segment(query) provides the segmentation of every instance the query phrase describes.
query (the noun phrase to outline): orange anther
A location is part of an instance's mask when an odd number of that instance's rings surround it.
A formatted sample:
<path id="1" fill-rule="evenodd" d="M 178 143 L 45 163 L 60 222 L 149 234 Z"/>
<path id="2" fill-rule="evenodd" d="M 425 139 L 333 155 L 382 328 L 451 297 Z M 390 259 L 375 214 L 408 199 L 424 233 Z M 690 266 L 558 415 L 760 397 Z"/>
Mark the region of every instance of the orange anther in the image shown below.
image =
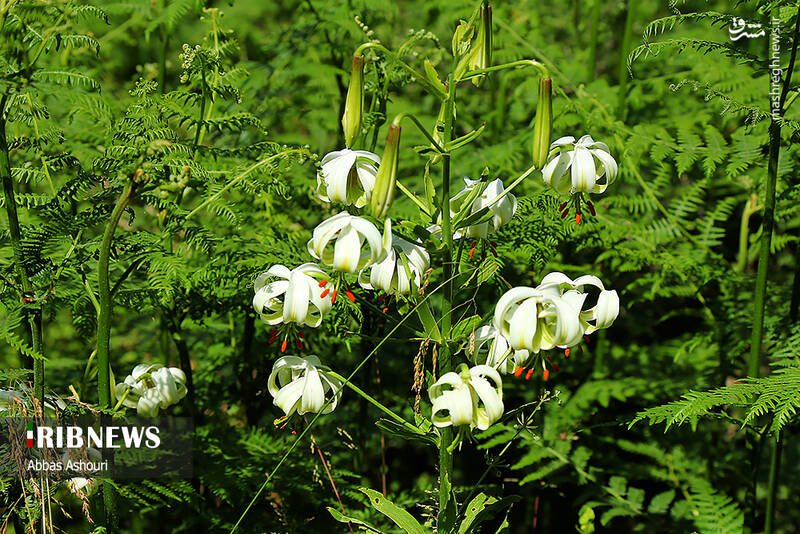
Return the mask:
<path id="1" fill-rule="evenodd" d="M 336 289 L 334 289 L 332 295 L 332 303 L 336 303 L 335 302 L 338 292 L 338 290 Z"/>
<path id="2" fill-rule="evenodd" d="M 281 346 L 281 353 L 285 352 L 285 351 L 287 347 L 287 341 L 288 340 L 284 339 Z"/>
<path id="3" fill-rule="evenodd" d="M 544 369 L 543 374 L 543 378 L 546 382 L 548 379 L 550 374 L 548 369 Z"/>
<path id="4" fill-rule="evenodd" d="M 328 288 L 323 291 L 320 296 L 321 298 L 325 298 L 328 294 L 330 292 L 330 288 Z"/>
<path id="5" fill-rule="evenodd" d="M 515 369 L 514 373 L 515 377 L 519 377 L 522 373 L 524 371 L 523 367 L 519 366 L 518 365 Z"/>
<path id="6" fill-rule="evenodd" d="M 354 303 L 355 301 L 355 297 L 353 293 L 349 290 L 350 289 L 346 290 L 346 295 L 349 300 Z"/>
<path id="7" fill-rule="evenodd" d="M 576 224 L 580 224 L 581 220 L 581 214 L 579 213 L 576 214 L 575 222 Z"/>
<path id="8" fill-rule="evenodd" d="M 525 376 L 525 380 L 529 380 L 531 377 L 533 373 L 533 368 L 530 368 L 527 372 Z"/>
<path id="9" fill-rule="evenodd" d="M 328 281 L 327 279 L 324 279 L 320 281 L 318 285 L 320 288 L 325 286 L 326 285 Z"/>
<path id="10" fill-rule="evenodd" d="M 566 358 L 567 356 L 567 359 L 570 355 L 571 350 L 570 348 L 566 348 L 564 352 Z"/>

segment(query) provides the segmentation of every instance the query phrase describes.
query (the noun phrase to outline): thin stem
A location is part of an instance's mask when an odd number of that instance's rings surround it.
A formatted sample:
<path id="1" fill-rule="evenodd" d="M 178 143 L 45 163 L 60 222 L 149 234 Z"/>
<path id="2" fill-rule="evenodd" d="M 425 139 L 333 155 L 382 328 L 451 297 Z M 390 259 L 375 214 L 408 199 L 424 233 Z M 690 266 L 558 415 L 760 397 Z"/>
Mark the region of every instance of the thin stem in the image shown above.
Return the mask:
<path id="1" fill-rule="evenodd" d="M 25 268 L 21 244 L 21 234 L 10 164 L 9 150 L 6 138 L 6 127 L 5 112 L 8 95 L 4 94 L 0 100 L 0 177 L 3 187 L 4 200 L 10 233 L 14 268 L 23 290 L 23 302 L 28 298 L 34 298 L 33 287 Z M 42 329 L 42 313 L 41 306 L 37 303 L 32 308 L 28 308 L 26 312 L 31 332 L 31 345 L 36 355 L 43 356 Z M 34 396 L 44 407 L 44 360 L 35 357 L 33 362 L 34 380 Z"/>
<path id="2" fill-rule="evenodd" d="M 442 193 L 440 210 L 442 215 L 442 237 L 445 246 L 443 256 L 443 276 L 445 280 L 444 293 L 441 308 L 441 329 L 442 341 L 438 359 L 438 376 L 443 375 L 451 370 L 451 357 L 449 343 L 451 332 L 451 312 L 454 305 L 453 261 L 453 239 L 449 206 L 450 198 L 450 172 L 451 158 L 449 152 L 442 155 Z M 446 427 L 440 430 L 439 459 L 439 504 L 438 527 L 440 532 L 449 532 L 450 526 L 446 512 L 450 498 L 450 493 L 452 482 L 453 456 L 450 448 L 453 438 L 452 428 Z M 444 111 L 444 129 L 442 137 L 446 145 L 452 138 L 454 127 L 454 112 L 456 84 L 452 74 L 448 78 L 448 95 L 443 103 Z M 456 60 L 454 60 L 453 73 L 456 69 Z"/>
<path id="3" fill-rule="evenodd" d="M 377 43 L 364 43 L 357 48 L 353 55 L 363 55 L 364 50 L 371 49 L 378 50 L 397 63 L 404 69 L 410 73 L 415 79 L 419 83 L 428 91 L 440 98 L 444 98 L 446 93 L 443 87 L 438 87 L 431 82 L 428 78 L 403 61 L 395 54 L 383 46 Z"/>
<path id="4" fill-rule="evenodd" d="M 623 36 L 623 39 L 618 70 L 618 113 L 619 119 L 624 120 L 627 110 L 626 102 L 627 96 L 628 73 L 627 62 L 628 55 L 632 38 L 632 26 L 636 11 L 636 0 L 628 0 L 626 19 Z"/>
<path id="5" fill-rule="evenodd" d="M 436 140 L 432 137 L 417 118 L 411 113 L 402 112 L 394 117 L 392 124 L 396 126 L 399 126 L 403 119 L 407 118 L 411 120 L 416 125 L 419 130 L 433 146 L 436 150 L 440 152 L 444 152 L 446 150 L 438 144 Z"/>
<path id="6" fill-rule="evenodd" d="M 765 527 L 764 534 L 772 534 L 774 526 L 775 508 L 776 499 L 780 469 L 782 449 L 783 444 L 780 433 L 778 431 L 772 452 L 770 466 L 767 498 Z"/>
<path id="7" fill-rule="evenodd" d="M 278 153 L 261 160 L 252 165 L 243 171 L 219 190 L 215 194 L 208 198 L 195 208 L 183 220 L 187 220 L 195 215 L 201 210 L 218 198 L 226 191 L 248 176 L 252 172 L 261 167 L 282 156 L 294 153 L 307 153 L 307 149 L 290 149 Z"/>
<path id="8" fill-rule="evenodd" d="M 421 430 L 416 426 L 408 422 L 400 416 L 355 385 L 348 379 L 332 371 L 325 370 L 326 374 L 341 381 L 343 385 L 348 387 L 371 404 L 408 430 L 417 434 L 422 434 Z"/>
<path id="9" fill-rule="evenodd" d="M 596 71 L 596 62 L 598 42 L 601 0 L 594 0 L 593 3 L 591 15 L 591 26 L 590 43 L 589 58 L 587 66 L 587 72 L 586 79 L 587 83 L 593 79 Z"/>
<path id="10" fill-rule="evenodd" d="M 737 258 L 736 270 L 740 273 L 744 271 L 747 265 L 747 261 L 749 240 L 749 225 L 750 217 L 762 208 L 758 203 L 758 196 L 754 194 L 748 200 L 743 211 L 740 224 L 739 247 Z"/>
<path id="11" fill-rule="evenodd" d="M 550 74 L 545 65 L 535 60 L 529 59 L 524 59 L 508 63 L 467 72 L 459 81 L 467 80 L 471 78 L 492 72 L 515 68 L 528 67 L 533 67 L 537 69 L 542 77 L 549 78 Z"/>

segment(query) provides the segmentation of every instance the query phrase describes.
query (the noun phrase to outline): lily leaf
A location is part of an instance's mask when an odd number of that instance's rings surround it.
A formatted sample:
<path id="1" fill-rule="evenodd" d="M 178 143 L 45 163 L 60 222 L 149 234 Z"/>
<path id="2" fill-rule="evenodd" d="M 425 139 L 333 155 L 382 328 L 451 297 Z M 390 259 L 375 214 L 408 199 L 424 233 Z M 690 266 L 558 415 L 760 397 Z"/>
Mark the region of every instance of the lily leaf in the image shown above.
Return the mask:
<path id="1" fill-rule="evenodd" d="M 380 493 L 374 490 L 367 488 L 360 488 L 360 491 L 368 497 L 371 505 L 378 511 L 384 514 L 402 529 L 406 534 L 431 534 L 429 530 L 425 529 L 412 515 L 402 508 L 399 507 L 387 499 Z"/>
<path id="2" fill-rule="evenodd" d="M 392 420 L 383 418 L 380 418 L 375 424 L 384 431 L 392 435 L 411 441 L 418 441 L 426 444 L 437 445 L 439 440 L 432 434 L 426 432 L 425 429 L 420 428 L 420 433 L 416 433 Z"/>
<path id="3" fill-rule="evenodd" d="M 482 125 L 478 128 L 462 136 L 452 140 L 446 144 L 444 148 L 446 152 L 451 152 L 466 145 L 479 136 L 484 130 L 486 126 L 485 120 Z"/>
<path id="4" fill-rule="evenodd" d="M 340 512 L 334 508 L 330 506 L 326 508 L 336 521 L 343 523 L 351 523 L 358 526 L 363 527 L 369 531 L 381 534 L 386 534 L 380 530 L 368 523 L 362 520 L 356 519 L 345 515 Z"/>
<path id="5" fill-rule="evenodd" d="M 469 336 L 473 330 L 479 326 L 482 320 L 479 315 L 473 315 L 458 322 L 454 327 L 452 331 L 452 337 L 455 342 L 463 338 Z"/>

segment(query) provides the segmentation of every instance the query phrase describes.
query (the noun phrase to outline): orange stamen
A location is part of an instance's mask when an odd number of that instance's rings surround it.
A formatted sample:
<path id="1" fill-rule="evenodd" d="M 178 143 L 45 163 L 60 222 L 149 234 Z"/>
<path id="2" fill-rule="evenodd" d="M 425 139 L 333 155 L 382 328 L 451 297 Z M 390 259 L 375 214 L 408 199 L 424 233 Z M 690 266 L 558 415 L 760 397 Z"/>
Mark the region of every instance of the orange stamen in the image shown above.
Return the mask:
<path id="1" fill-rule="evenodd" d="M 350 289 L 346 290 L 346 295 L 349 300 L 354 303 L 355 301 L 355 297 L 353 293 L 349 290 Z"/>
<path id="2" fill-rule="evenodd" d="M 515 369 L 514 373 L 515 377 L 519 377 L 522 373 L 524 371 L 523 367 L 519 366 L 518 365 Z"/>
<path id="3" fill-rule="evenodd" d="M 323 291 L 320 296 L 321 298 L 325 298 L 328 294 L 330 292 L 330 288 L 328 288 Z"/>
<path id="4" fill-rule="evenodd" d="M 530 368 L 526 374 L 525 376 L 525 380 L 529 380 L 531 377 L 533 373 L 533 368 Z"/>
<path id="5" fill-rule="evenodd" d="M 571 350 L 570 348 L 566 348 L 564 352 L 566 358 L 567 356 L 567 359 L 570 355 Z"/>
<path id="6" fill-rule="evenodd" d="M 581 214 L 577 212 L 575 220 L 576 224 L 580 224 L 581 220 Z"/>
<path id="7" fill-rule="evenodd" d="M 336 303 L 335 302 L 338 292 L 338 290 L 336 289 L 334 289 L 332 295 L 332 303 Z"/>
<path id="8" fill-rule="evenodd" d="M 550 374 L 548 369 L 544 369 L 543 374 L 543 378 L 546 382 L 548 379 Z"/>
<path id="9" fill-rule="evenodd" d="M 328 281 L 327 279 L 324 279 L 320 281 L 318 285 L 320 288 L 325 286 L 326 285 Z"/>
<path id="10" fill-rule="evenodd" d="M 285 352 L 285 351 L 287 347 L 287 341 L 288 340 L 284 339 L 281 346 L 281 353 Z"/>

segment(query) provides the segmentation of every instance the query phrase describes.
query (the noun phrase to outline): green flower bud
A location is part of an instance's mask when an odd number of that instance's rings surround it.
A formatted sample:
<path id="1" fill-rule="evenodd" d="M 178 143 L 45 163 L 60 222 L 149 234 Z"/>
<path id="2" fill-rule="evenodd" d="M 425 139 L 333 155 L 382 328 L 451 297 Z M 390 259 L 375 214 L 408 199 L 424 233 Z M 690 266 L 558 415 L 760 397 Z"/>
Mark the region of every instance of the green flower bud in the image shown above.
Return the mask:
<path id="1" fill-rule="evenodd" d="M 396 181 L 399 156 L 399 145 L 401 130 L 399 125 L 392 124 L 390 126 L 384 151 L 376 177 L 375 184 L 371 197 L 371 215 L 376 218 L 383 218 L 387 213 L 393 199 Z"/>
<path id="2" fill-rule="evenodd" d="M 540 78 L 539 83 L 539 94 L 535 120 L 532 150 L 533 163 L 539 169 L 543 168 L 547 161 L 552 131 L 552 85 L 551 78 Z"/>
<path id="3" fill-rule="evenodd" d="M 364 85 L 363 72 L 364 74 L 364 55 L 354 55 L 352 62 L 352 71 L 347 93 L 344 111 L 342 118 L 342 123 L 346 146 L 350 148 L 361 132 Z"/>
<path id="4" fill-rule="evenodd" d="M 470 71 L 478 70 L 487 68 L 491 66 L 492 48 L 492 15 L 491 6 L 487 3 L 480 6 L 480 17 L 481 19 L 476 39 L 470 54 L 469 67 Z M 476 87 L 481 84 L 485 76 L 482 75 L 472 78 L 473 83 Z"/>

